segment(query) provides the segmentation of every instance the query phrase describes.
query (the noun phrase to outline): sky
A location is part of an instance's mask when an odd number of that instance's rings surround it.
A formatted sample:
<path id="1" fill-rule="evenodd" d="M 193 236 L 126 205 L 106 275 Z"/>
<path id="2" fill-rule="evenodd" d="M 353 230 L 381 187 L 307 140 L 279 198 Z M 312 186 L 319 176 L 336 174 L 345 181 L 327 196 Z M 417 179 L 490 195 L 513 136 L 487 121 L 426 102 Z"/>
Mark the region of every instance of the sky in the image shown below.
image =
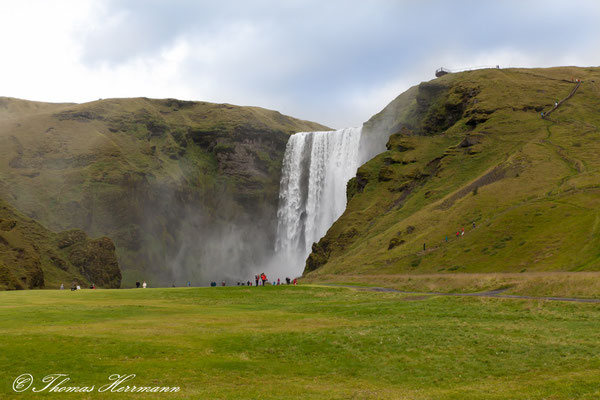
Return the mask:
<path id="1" fill-rule="evenodd" d="M 333 128 L 359 126 L 405 90 L 417 83 L 433 79 L 436 68 L 462 69 L 481 66 L 520 67 L 545 67 L 563 65 L 600 66 L 600 0 L 532 1 L 336 0 L 226 0 L 212 1 L 192 0 L 50 1 L 2 0 L 0 4 L 0 95 L 40 101 L 61 102 L 87 102 L 101 98 L 130 97 L 174 98 L 266 107 L 299 118 L 319 122 Z"/>

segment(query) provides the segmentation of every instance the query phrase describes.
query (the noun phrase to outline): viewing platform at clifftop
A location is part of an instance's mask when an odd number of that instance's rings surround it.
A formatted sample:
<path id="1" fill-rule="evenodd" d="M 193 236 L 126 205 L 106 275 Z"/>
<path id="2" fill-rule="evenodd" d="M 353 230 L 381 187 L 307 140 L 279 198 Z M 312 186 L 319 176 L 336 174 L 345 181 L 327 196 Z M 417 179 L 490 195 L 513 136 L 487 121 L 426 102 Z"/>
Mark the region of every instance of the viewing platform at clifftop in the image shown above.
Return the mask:
<path id="1" fill-rule="evenodd" d="M 435 71 L 435 76 L 439 78 L 440 77 L 450 73 L 453 73 L 469 71 L 483 69 L 488 69 L 492 68 L 496 69 L 500 69 L 500 65 L 496 65 L 494 66 L 481 66 L 466 68 L 452 70 L 445 68 L 441 67 Z"/>
<path id="2" fill-rule="evenodd" d="M 451 71 L 442 67 L 435 71 L 435 75 L 436 77 L 440 77 L 449 73 L 451 73 Z"/>

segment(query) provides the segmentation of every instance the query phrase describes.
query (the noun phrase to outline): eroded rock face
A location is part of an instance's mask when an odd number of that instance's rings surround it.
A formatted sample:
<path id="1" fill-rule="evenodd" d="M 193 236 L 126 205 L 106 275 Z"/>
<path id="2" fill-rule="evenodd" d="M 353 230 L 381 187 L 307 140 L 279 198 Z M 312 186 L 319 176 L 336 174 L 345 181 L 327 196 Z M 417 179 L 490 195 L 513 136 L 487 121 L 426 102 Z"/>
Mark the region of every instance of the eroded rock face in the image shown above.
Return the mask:
<path id="1" fill-rule="evenodd" d="M 115 247 L 111 239 L 105 237 L 98 239 L 91 239 L 82 230 L 73 230 L 56 234 L 34 221 L 22 215 L 16 210 L 6 204 L 0 198 L 0 289 L 13 290 L 41 288 L 58 288 L 61 282 L 66 285 L 73 281 L 85 286 L 94 283 L 99 287 L 119 288 L 121 280 L 121 274 L 115 251 Z"/>
<path id="2" fill-rule="evenodd" d="M 69 261 L 74 265 L 78 267 L 81 274 L 91 282 L 99 286 L 109 288 L 119 288 L 121 281 L 121 274 L 115 252 L 115 246 L 111 239 L 107 237 L 91 240 L 86 238 L 83 240 L 72 244 L 69 249 Z"/>
<path id="3" fill-rule="evenodd" d="M 313 243 L 312 248 L 312 253 L 307 257 L 304 273 L 307 273 L 315 270 L 319 268 L 323 265 L 327 263 L 330 253 L 329 248 L 329 241 L 323 238 L 317 243 Z"/>

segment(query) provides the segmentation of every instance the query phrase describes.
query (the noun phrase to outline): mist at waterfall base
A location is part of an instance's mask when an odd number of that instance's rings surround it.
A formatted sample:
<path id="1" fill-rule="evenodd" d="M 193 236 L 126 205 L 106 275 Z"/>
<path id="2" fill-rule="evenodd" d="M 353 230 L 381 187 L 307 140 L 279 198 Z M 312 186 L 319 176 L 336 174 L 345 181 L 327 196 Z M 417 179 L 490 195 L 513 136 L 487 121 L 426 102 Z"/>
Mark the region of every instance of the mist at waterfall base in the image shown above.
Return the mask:
<path id="1" fill-rule="evenodd" d="M 282 166 L 278 206 L 276 217 L 271 209 L 249 214 L 240 211 L 227 195 L 211 193 L 218 197 L 220 215 L 207 215 L 205 209 L 188 203 L 177 211 L 176 223 L 169 230 L 174 233 L 176 246 L 167 246 L 162 261 L 157 251 L 157 263 L 166 265 L 169 275 L 161 278 L 162 285 L 168 285 L 171 280 L 179 286 L 190 280 L 193 285 L 205 285 L 212 281 L 225 281 L 228 286 L 240 282 L 253 281 L 254 275 L 264 272 L 271 281 L 301 276 L 313 243 L 323 237 L 331 226 L 344 212 L 346 205 L 346 186 L 348 181 L 355 176 L 359 166 L 375 155 L 385 150 L 384 142 L 371 135 L 368 140 L 361 135 L 362 128 L 347 128 L 334 131 L 302 132 L 291 135 L 287 144 Z"/>
<path id="2" fill-rule="evenodd" d="M 143 227 L 144 234 L 143 241 L 144 257 L 148 262 L 146 281 L 153 286 L 184 286 L 189 280 L 193 286 L 207 285 L 212 281 L 225 281 L 229 285 L 253 279 L 256 272 L 266 272 L 264 268 L 273 258 L 273 245 L 275 241 L 276 221 L 275 211 L 270 209 L 248 211 L 240 207 L 231 194 L 217 190 L 204 191 L 191 198 L 181 195 L 177 188 L 169 188 L 161 192 L 155 191 L 155 198 L 152 203 L 154 207 L 146 212 L 147 217 Z"/>

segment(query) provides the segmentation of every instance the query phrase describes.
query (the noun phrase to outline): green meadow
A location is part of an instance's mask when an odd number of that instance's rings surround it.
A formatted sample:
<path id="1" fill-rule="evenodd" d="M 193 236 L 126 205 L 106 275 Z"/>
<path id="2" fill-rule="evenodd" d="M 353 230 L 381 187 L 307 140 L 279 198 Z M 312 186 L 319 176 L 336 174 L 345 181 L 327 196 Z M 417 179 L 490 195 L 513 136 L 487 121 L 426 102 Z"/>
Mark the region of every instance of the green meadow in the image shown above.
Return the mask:
<path id="1" fill-rule="evenodd" d="M 17 291 L 0 293 L 0 399 L 70 398 L 261 399 L 597 399 L 600 395 L 600 330 L 600 305 L 532 300 L 428 296 L 304 285 L 300 286 L 107 290 L 57 291 Z M 96 386 L 92 393 L 13 392 L 14 378 L 27 373 L 34 377 L 34 386 L 43 387 L 40 380 L 48 374 L 67 373 L 72 380 L 61 386 Z M 123 385 L 181 387 L 178 393 L 97 393 L 98 388 L 109 383 L 108 376 L 115 374 L 137 374 L 133 380 Z"/>

